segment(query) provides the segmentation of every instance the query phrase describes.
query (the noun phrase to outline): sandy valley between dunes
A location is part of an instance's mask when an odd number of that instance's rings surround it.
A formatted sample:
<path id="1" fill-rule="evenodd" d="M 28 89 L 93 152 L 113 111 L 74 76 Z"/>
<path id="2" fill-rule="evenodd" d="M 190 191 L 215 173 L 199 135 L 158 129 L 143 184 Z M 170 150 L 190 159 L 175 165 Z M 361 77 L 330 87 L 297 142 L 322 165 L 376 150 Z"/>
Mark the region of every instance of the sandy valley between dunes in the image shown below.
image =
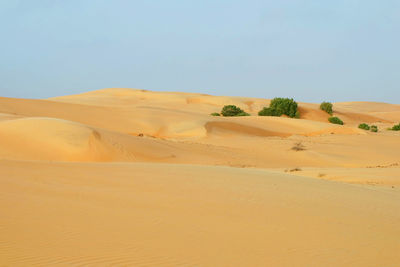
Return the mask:
<path id="1" fill-rule="evenodd" d="M 299 103 L 301 119 L 278 117 L 213 117 L 208 114 L 219 111 L 224 104 L 238 105 L 253 115 L 270 101 L 264 99 L 124 89 L 105 89 L 84 94 L 41 100 L 0 98 L 0 266 L 377 266 L 400 267 L 400 132 L 384 130 L 400 121 L 400 105 L 368 102 L 334 103 L 334 114 L 344 119 L 344 127 L 327 123 L 328 115 L 319 109 L 319 104 Z M 379 125 L 379 133 L 366 132 L 356 127 L 363 122 Z M 299 145 L 303 148 L 297 151 L 292 148 Z"/>

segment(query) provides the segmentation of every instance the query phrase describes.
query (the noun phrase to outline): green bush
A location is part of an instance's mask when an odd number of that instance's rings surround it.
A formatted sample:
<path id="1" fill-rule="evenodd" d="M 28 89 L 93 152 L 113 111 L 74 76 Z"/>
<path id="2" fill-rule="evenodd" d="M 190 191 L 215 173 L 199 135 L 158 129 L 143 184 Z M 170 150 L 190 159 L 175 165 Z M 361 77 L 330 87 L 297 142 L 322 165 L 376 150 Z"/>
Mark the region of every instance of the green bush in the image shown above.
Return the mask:
<path id="1" fill-rule="evenodd" d="M 330 123 L 342 125 L 344 124 L 343 122 L 340 118 L 336 117 L 329 117 L 328 120 Z"/>
<path id="2" fill-rule="evenodd" d="M 378 127 L 376 125 L 372 125 L 371 128 L 371 132 L 378 132 Z"/>
<path id="3" fill-rule="evenodd" d="M 300 114 L 298 110 L 297 111 L 298 106 L 296 102 L 292 99 L 286 98 L 274 98 L 271 102 L 269 107 L 265 107 L 257 114 L 260 116 L 280 116 L 284 114 L 292 118 L 300 118 Z"/>
<path id="4" fill-rule="evenodd" d="M 238 107 L 234 105 L 225 105 L 222 109 L 221 114 L 224 116 L 248 116 L 249 114 L 243 111 L 243 110 Z M 243 115 L 246 114 L 248 115 Z"/>
<path id="5" fill-rule="evenodd" d="M 400 131 L 400 122 L 399 124 L 392 127 L 391 130 L 396 131 Z"/>
<path id="6" fill-rule="evenodd" d="M 265 107 L 260 111 L 259 110 L 258 115 L 261 116 L 278 116 L 278 117 L 282 115 L 283 114 L 278 111 L 269 107 Z"/>
<path id="7" fill-rule="evenodd" d="M 279 113 L 284 114 L 292 118 L 296 117 L 296 114 L 298 106 L 297 101 L 296 103 L 293 99 L 285 98 L 274 98 L 271 102 L 269 107 L 275 110 Z"/>
<path id="8" fill-rule="evenodd" d="M 212 116 L 220 116 L 220 114 L 216 112 L 209 114 Z"/>
<path id="9" fill-rule="evenodd" d="M 357 127 L 364 130 L 370 130 L 370 126 L 368 124 L 364 123 L 361 124 Z"/>
<path id="10" fill-rule="evenodd" d="M 333 114 L 333 105 L 329 102 L 322 102 L 320 105 L 320 109 L 326 112 L 331 115 Z"/>

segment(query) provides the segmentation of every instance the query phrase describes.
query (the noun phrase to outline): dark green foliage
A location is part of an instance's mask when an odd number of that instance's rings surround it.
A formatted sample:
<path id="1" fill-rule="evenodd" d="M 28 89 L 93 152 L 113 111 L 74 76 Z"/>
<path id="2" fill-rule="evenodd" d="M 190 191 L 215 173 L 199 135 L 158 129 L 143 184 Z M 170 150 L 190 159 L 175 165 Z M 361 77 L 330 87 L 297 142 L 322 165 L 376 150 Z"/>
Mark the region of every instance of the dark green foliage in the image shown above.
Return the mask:
<path id="1" fill-rule="evenodd" d="M 392 127 L 391 130 L 396 131 L 400 131 L 400 122 L 399 124 Z"/>
<path id="2" fill-rule="evenodd" d="M 225 105 L 222 110 L 221 113 L 223 116 L 248 116 L 249 114 L 243 111 L 243 110 L 238 107 L 234 105 Z M 246 114 L 248 115 L 245 115 Z"/>
<path id="3" fill-rule="evenodd" d="M 209 114 L 212 116 L 220 116 L 220 114 L 216 112 Z"/>
<path id="4" fill-rule="evenodd" d="M 326 112 L 331 115 L 333 114 L 333 105 L 329 102 L 322 102 L 320 105 L 320 109 Z"/>
<path id="5" fill-rule="evenodd" d="M 372 125 L 371 128 L 371 132 L 378 132 L 378 127 L 376 125 Z"/>
<path id="6" fill-rule="evenodd" d="M 328 120 L 330 123 L 342 125 L 344 124 L 343 122 L 340 118 L 336 117 L 329 117 Z"/>
<path id="7" fill-rule="evenodd" d="M 243 111 L 243 112 L 240 113 L 235 116 L 250 116 L 250 114 Z"/>
<path id="8" fill-rule="evenodd" d="M 292 118 L 296 117 L 296 114 L 298 106 L 297 101 L 296 103 L 293 99 L 285 98 L 275 98 L 271 101 L 270 106 L 270 108 L 274 110 L 279 114 L 279 113 L 284 114 Z"/>
<path id="9" fill-rule="evenodd" d="M 300 118 L 300 114 L 298 110 L 297 111 L 298 106 L 296 102 L 292 99 L 286 98 L 274 98 L 271 102 L 269 107 L 265 107 L 257 114 L 260 116 L 277 116 L 286 115 L 292 118 Z"/>
<path id="10" fill-rule="evenodd" d="M 260 111 L 259 110 L 258 115 L 261 116 L 278 116 L 278 117 L 282 115 L 283 114 L 278 111 L 269 107 L 265 107 Z"/>
<path id="11" fill-rule="evenodd" d="M 361 124 L 357 127 L 364 130 L 370 130 L 370 126 L 368 124 L 364 123 Z"/>

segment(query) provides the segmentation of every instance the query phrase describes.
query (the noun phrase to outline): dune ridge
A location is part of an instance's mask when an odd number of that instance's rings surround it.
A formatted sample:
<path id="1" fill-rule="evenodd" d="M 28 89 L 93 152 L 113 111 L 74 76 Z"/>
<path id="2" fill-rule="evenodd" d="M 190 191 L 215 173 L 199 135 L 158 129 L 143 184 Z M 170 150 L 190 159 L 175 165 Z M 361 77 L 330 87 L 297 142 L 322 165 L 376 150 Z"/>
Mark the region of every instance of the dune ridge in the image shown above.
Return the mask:
<path id="1" fill-rule="evenodd" d="M 360 167 L 375 163 L 386 164 L 397 156 L 398 143 L 394 142 L 397 133 L 381 132 L 375 135 L 357 128 L 358 122 L 375 120 L 381 129 L 391 125 L 369 114 L 378 110 L 386 112 L 397 112 L 398 105 L 379 103 L 355 103 L 339 103 L 334 105 L 335 112 L 345 118 L 345 126 L 334 125 L 327 122 L 329 115 L 319 109 L 318 104 L 298 103 L 303 117 L 299 120 L 281 117 L 214 117 L 209 115 L 212 111 L 217 111 L 225 104 L 237 104 L 254 115 L 259 109 L 269 104 L 269 100 L 265 99 L 215 96 L 190 93 L 156 92 L 118 88 L 100 90 L 81 94 L 41 100 L 0 98 L 0 137 L 0 157 L 6 159 L 109 162 L 115 161 L 136 162 L 156 162 L 237 166 L 266 168 L 302 166 L 307 167 Z M 295 142 L 303 142 L 308 148 L 304 151 L 295 154 L 290 150 Z M 367 155 L 373 147 L 379 162 Z M 356 144 L 357 150 L 346 149 Z M 94 138 L 96 132 L 102 139 Z M 80 141 L 80 145 L 72 144 Z M 397 113 L 390 113 L 390 117 Z"/>
<path id="2" fill-rule="evenodd" d="M 300 119 L 256 116 L 258 111 L 269 104 L 269 99 L 172 92 L 155 92 L 137 89 L 111 88 L 74 95 L 39 100 L 30 99 L 0 98 L 0 266 L 326 266 L 380 266 L 397 267 L 399 262 L 400 234 L 400 132 L 384 130 L 400 121 L 400 105 L 370 102 L 350 102 L 334 103 L 334 115 L 343 119 L 345 126 L 328 123 L 329 115 L 319 109 L 319 104 L 299 102 Z M 247 117 L 217 117 L 209 115 L 228 104 L 235 104 L 253 116 Z M 358 123 L 378 124 L 378 134 L 358 129 Z"/>

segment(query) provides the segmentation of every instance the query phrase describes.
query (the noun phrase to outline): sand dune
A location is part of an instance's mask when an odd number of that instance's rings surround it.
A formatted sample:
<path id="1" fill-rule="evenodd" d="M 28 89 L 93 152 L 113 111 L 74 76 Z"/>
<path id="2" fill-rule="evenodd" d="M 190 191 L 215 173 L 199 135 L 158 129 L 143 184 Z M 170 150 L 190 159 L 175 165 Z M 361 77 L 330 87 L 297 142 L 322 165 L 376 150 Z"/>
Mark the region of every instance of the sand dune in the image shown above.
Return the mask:
<path id="1" fill-rule="evenodd" d="M 400 105 L 396 105 L 392 104 L 376 102 L 343 102 L 339 103 L 335 103 L 336 109 L 341 110 L 339 114 L 343 114 L 347 118 L 351 120 L 355 123 L 362 121 L 370 123 L 379 122 L 393 123 L 400 120 Z"/>
<path id="2" fill-rule="evenodd" d="M 3 139 L 0 143 L 0 156 L 7 159 L 75 161 L 140 161 L 257 167 L 265 168 L 301 166 L 306 167 L 360 167 L 372 164 L 387 164 L 397 160 L 399 148 L 397 133 L 384 131 L 375 134 L 358 129 L 357 125 L 362 122 L 376 121 L 381 130 L 393 125 L 392 121 L 398 109 L 398 105 L 379 103 L 364 103 L 356 102 L 338 103 L 334 105 L 335 115 L 340 115 L 347 125 L 342 126 L 334 125 L 327 122 L 329 115 L 319 109 L 319 104 L 299 103 L 302 119 L 251 116 L 247 117 L 214 117 L 209 114 L 220 109 L 225 104 L 236 104 L 253 114 L 270 102 L 266 99 L 214 96 L 190 93 L 154 92 L 143 90 L 119 89 L 106 89 L 86 93 L 43 100 L 0 98 L 0 126 Z M 296 142 L 302 142 L 306 147 L 305 151 L 294 153 L 291 149 Z M 373 116 L 380 110 L 384 111 L 379 118 Z M 388 118 L 382 118 L 389 112 Z"/>
<path id="3" fill-rule="evenodd" d="M 109 161 L 142 162 L 193 163 L 197 164 L 239 166 L 264 167 L 292 166 L 296 165 L 307 166 L 348 166 L 348 159 L 356 152 L 342 149 L 348 145 L 334 144 L 310 147 L 308 137 L 340 131 L 362 131 L 357 129 L 328 127 L 324 130 L 294 137 L 293 141 L 285 140 L 286 137 L 294 135 L 286 129 L 291 127 L 296 128 L 292 123 L 285 123 L 291 119 L 285 119 L 281 122 L 276 122 L 272 130 L 267 127 L 254 127 L 248 122 L 239 123 L 223 121 L 207 122 L 204 127 L 207 131 L 206 137 L 196 142 L 188 142 L 173 140 L 166 140 L 144 135 L 140 137 L 87 126 L 79 123 L 59 119 L 31 117 L 4 121 L 0 122 L 0 138 L 2 142 L 0 149 L 0 158 L 9 159 L 30 160 L 111 162 Z M 305 145 L 305 151 L 300 152 L 290 151 L 297 139 Z M 355 159 L 350 163 L 371 164 L 369 155 L 363 153 L 361 162 Z M 379 146 L 384 147 L 393 147 L 390 142 L 385 144 L 380 141 Z M 277 137 L 280 139 L 265 139 L 261 137 Z M 299 126 L 297 131 L 302 132 L 305 128 Z M 357 137 L 357 142 L 363 141 L 362 137 Z M 232 139 L 240 142 L 232 145 Z M 297 120 L 290 120 L 301 124 L 305 124 Z M 368 135 L 364 142 L 370 142 Z M 273 121 L 280 118 L 269 118 Z M 267 146 L 273 150 L 265 150 Z M 381 159 L 387 159 L 382 154 Z M 331 156 L 343 158 L 335 159 Z"/>
<path id="4" fill-rule="evenodd" d="M 112 157 L 112 151 L 107 149 L 105 145 L 101 142 L 101 134 L 95 130 L 80 124 L 58 119 L 40 118 L 25 118 L 0 122 L 0 137 L 3 142 L 0 151 L 0 157 L 6 158 L 23 159 L 52 160 L 66 161 L 75 160 L 84 160 L 91 161 L 104 160 Z"/>
<path id="5" fill-rule="evenodd" d="M 194 98 L 183 94 L 164 93 L 166 97 L 161 93 L 155 93 L 132 90 L 104 90 L 81 95 L 57 98 L 51 101 L 41 100 L 15 99 L 0 98 L 0 112 L 22 116 L 26 116 L 58 118 L 77 122 L 91 126 L 134 135 L 142 133 L 156 137 L 169 138 L 197 138 L 206 137 L 216 125 L 225 125 L 221 128 L 228 129 L 227 125 L 235 126 L 230 129 L 236 133 L 239 126 L 240 132 L 249 134 L 264 131 L 276 136 L 289 136 L 295 134 L 314 134 L 318 132 L 325 133 L 324 129 L 332 130 L 333 126 L 327 123 L 327 116 L 318 109 L 309 109 L 305 115 L 306 120 L 299 122 L 292 119 L 263 117 L 239 118 L 215 118 L 208 115 L 212 112 L 218 110 L 226 103 L 236 104 L 245 106 L 251 102 L 251 107 L 257 107 L 256 112 L 270 101 L 260 99 L 251 101 L 245 98 L 212 97 L 220 100 L 212 101 L 208 100 L 209 96 L 202 96 L 206 100 L 192 104 L 187 104 L 187 99 Z M 148 94 L 143 103 L 138 104 L 141 98 L 137 95 Z M 361 133 L 357 130 L 345 131 L 339 130 L 344 133 Z M 312 123 L 312 121 L 324 121 L 324 123 Z M 126 97 L 118 98 L 121 94 Z M 306 114 L 320 114 L 315 116 Z M 343 127 L 335 126 L 339 129 Z"/>
<path id="6" fill-rule="evenodd" d="M 253 114 L 270 102 L 266 99 L 214 96 L 190 93 L 154 92 L 143 90 L 119 89 L 105 89 L 86 93 L 43 100 L 0 98 L 0 126 L 3 130 L 0 135 L 7 135 L 0 144 L 1 158 L 33 160 L 38 159 L 69 161 L 144 161 L 256 167 L 268 168 L 301 166 L 306 167 L 362 167 L 373 163 L 386 164 L 394 161 L 399 155 L 395 132 L 383 132 L 372 134 L 357 128 L 358 123 L 372 121 L 382 121 L 377 123 L 382 130 L 394 124 L 389 122 L 397 112 L 398 106 L 384 103 L 367 103 L 351 102 L 334 104 L 335 115 L 340 114 L 346 124 L 345 126 L 334 125 L 327 122 L 329 115 L 319 109 L 319 104 L 300 103 L 301 119 L 250 116 L 234 118 L 209 116 L 211 112 L 217 111 L 225 104 L 236 104 Z M 303 142 L 307 147 L 306 151 L 295 153 L 291 152 L 291 148 L 295 142 Z M 391 113 L 385 121 L 381 118 L 373 117 L 380 110 Z M 36 121 L 40 121 L 41 129 L 36 130 Z M 101 136 L 101 141 L 95 138 L 94 131 Z M 372 150 L 376 157 L 369 156 Z M 19 144 L 26 142 L 26 147 Z"/>
<path id="7" fill-rule="evenodd" d="M 234 104 L 255 116 L 271 100 L 258 98 L 215 96 L 191 93 L 163 92 L 115 88 L 41 100 L 0 98 L 0 266 L 325 266 L 399 266 L 400 208 L 400 132 L 384 130 L 400 122 L 400 105 L 370 102 L 352 102 L 334 103 L 334 115 L 344 119 L 344 126 L 327 123 L 329 115 L 319 109 L 319 104 L 299 102 L 300 119 L 280 117 L 214 117 L 209 114 L 220 111 L 223 105 Z M 361 130 L 356 126 L 363 122 L 379 125 L 379 133 Z"/>
<path id="8" fill-rule="evenodd" d="M 37 163 L 1 161 L 0 165 L 1 201 L 2 216 L 0 220 L 0 256 L 3 264 L 11 266 L 50 266 L 67 265 L 100 266 L 308 266 L 397 266 L 400 259 L 398 252 L 400 228 L 400 195 L 381 190 L 371 190 L 367 188 L 258 170 L 216 167 L 152 164 L 97 164 Z"/>
<path id="9" fill-rule="evenodd" d="M 133 136 L 91 127 L 78 123 L 59 119 L 47 118 L 35 118 L 37 117 L 8 120 L 0 122 L 0 140 L 2 140 L 0 148 L 0 158 L 7 159 L 32 160 L 90 162 L 108 162 L 112 161 L 145 162 L 168 162 L 172 161 L 180 163 L 191 162 L 197 163 L 196 155 L 201 159 L 208 152 L 205 145 L 198 145 L 196 146 L 162 140 L 144 136 L 143 137 Z M 215 157 L 207 157 L 209 162 L 215 161 L 216 157 L 222 156 L 223 150 L 219 154 L 217 150 Z"/>

